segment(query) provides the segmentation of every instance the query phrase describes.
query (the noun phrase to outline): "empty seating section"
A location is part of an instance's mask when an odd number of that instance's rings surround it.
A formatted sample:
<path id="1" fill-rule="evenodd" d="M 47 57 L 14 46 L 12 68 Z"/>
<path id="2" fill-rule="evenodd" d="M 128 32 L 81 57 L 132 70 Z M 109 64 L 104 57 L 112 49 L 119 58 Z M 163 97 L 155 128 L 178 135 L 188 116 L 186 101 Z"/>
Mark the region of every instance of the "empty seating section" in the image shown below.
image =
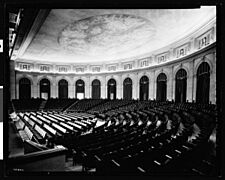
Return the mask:
<path id="1" fill-rule="evenodd" d="M 165 173 L 172 173 L 212 174 L 212 167 L 210 171 L 204 171 L 209 163 L 207 159 L 209 154 L 207 150 L 209 138 L 215 128 L 217 114 L 215 105 L 206 105 L 190 103 L 182 103 L 149 101 L 127 100 L 96 100 L 84 99 L 73 103 L 66 111 L 62 112 L 62 108 L 56 109 L 47 108 L 46 111 L 17 112 L 17 121 L 14 122 L 15 126 L 23 140 L 31 140 L 37 143 L 45 144 L 47 139 L 55 144 L 62 145 L 68 148 L 70 152 L 75 151 L 74 158 L 82 164 L 84 172 L 90 168 L 96 168 L 96 173 L 152 174 Z M 51 105 L 46 106 L 51 108 Z"/>
<path id="2" fill-rule="evenodd" d="M 78 100 L 76 99 L 59 99 L 55 98 L 57 99 L 49 98 L 51 99 L 48 99 L 45 105 L 44 110 L 47 111 L 61 111 L 70 106 Z"/>
<path id="3" fill-rule="evenodd" d="M 105 103 L 101 104 L 98 105 L 90 109 L 89 112 L 94 113 L 94 112 L 101 113 L 105 113 L 107 111 L 118 108 L 119 107 L 127 105 L 132 103 L 132 100 L 113 100 L 111 101 L 106 101 Z"/>
<path id="4" fill-rule="evenodd" d="M 42 138 L 44 139 L 46 135 L 46 131 L 45 131 L 41 128 L 39 127 L 41 126 L 36 125 L 34 129 L 38 132 L 39 132 Z"/>
<path id="5" fill-rule="evenodd" d="M 36 111 L 38 110 L 40 105 L 42 101 L 42 99 L 32 99 L 18 100 L 14 99 L 16 100 L 12 100 L 13 105 L 16 111 L 20 112 L 23 111 Z"/>
<path id="6" fill-rule="evenodd" d="M 98 99 L 83 99 L 79 101 L 77 102 L 79 103 L 76 103 L 67 109 L 67 111 L 71 112 L 75 111 L 76 112 L 80 112 L 85 111 L 95 106 L 103 103 L 107 101 L 108 100 Z"/>
<path id="7" fill-rule="evenodd" d="M 56 136 L 56 130 L 53 129 L 53 128 L 46 124 L 44 124 L 43 127 L 50 133 L 54 136 L 55 134 Z"/>
<path id="8" fill-rule="evenodd" d="M 15 99 L 10 102 L 10 111 L 14 110 L 19 112 L 32 111 L 44 110 L 45 111 L 62 111 L 67 108 L 71 106 L 72 104 L 76 103 L 77 99 L 62 99 L 54 98 L 56 99 L 51 98 L 47 100 L 43 105 L 43 103 L 45 100 L 37 98 L 38 99 L 29 99 L 19 100 Z M 45 107 L 42 107 L 43 106 Z"/>

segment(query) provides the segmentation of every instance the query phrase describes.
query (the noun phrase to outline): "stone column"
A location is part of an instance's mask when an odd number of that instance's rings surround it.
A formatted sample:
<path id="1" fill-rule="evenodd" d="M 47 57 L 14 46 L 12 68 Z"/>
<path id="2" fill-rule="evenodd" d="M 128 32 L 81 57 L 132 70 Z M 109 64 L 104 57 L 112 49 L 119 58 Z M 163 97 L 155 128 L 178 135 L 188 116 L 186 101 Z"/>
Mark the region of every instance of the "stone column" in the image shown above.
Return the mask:
<path id="1" fill-rule="evenodd" d="M 193 100 L 193 95 L 195 91 L 194 90 L 194 61 L 190 61 L 192 62 L 189 62 L 189 73 L 187 79 L 187 86 L 186 95 L 186 99 L 190 102 L 194 101 Z"/>
<path id="2" fill-rule="evenodd" d="M 90 77 L 88 77 L 86 78 L 85 87 L 85 98 L 90 98 Z"/>
<path id="3" fill-rule="evenodd" d="M 69 84 L 68 87 L 68 97 L 70 98 L 74 98 L 75 97 L 74 88 L 72 84 Z"/>
<path id="4" fill-rule="evenodd" d="M 90 85 L 89 86 L 89 95 L 90 93 L 89 97 L 92 98 L 92 83 L 89 78 Z"/>
<path id="5" fill-rule="evenodd" d="M 117 96 L 116 98 L 119 99 L 123 98 L 122 97 L 122 76 L 123 75 L 119 74 L 119 78 L 117 82 L 118 83 L 117 86 L 117 94 L 116 92 Z"/>
<path id="6" fill-rule="evenodd" d="M 33 75 L 33 85 L 31 86 L 33 86 L 32 90 L 33 88 L 32 93 L 33 91 L 32 97 L 37 98 L 39 97 L 39 92 L 38 94 L 39 90 L 38 92 L 39 87 L 38 84 L 37 75 Z"/>
<path id="7" fill-rule="evenodd" d="M 210 88 L 209 92 L 210 98 L 209 96 L 209 101 L 211 101 L 211 103 L 216 104 L 216 64 L 215 66 L 216 62 L 216 53 L 213 53 L 212 60 L 212 64 L 214 64 L 213 68 L 210 72 Z"/>
<path id="8" fill-rule="evenodd" d="M 106 81 L 106 77 L 104 76 L 101 82 L 101 98 L 105 99 L 106 97 L 107 99 L 106 93 L 107 89 L 106 86 L 107 88 Z"/>
<path id="9" fill-rule="evenodd" d="M 173 73 L 173 67 L 170 67 L 169 70 L 169 76 L 167 80 L 167 98 L 168 100 L 172 100 L 173 98 L 173 96 L 174 92 L 173 94 L 174 90 L 173 92 L 174 87 L 173 86 L 173 82 L 175 81 Z"/>
<path id="10" fill-rule="evenodd" d="M 171 100 L 174 100 L 175 102 L 175 97 L 176 89 L 175 91 L 176 87 L 176 79 L 173 74 L 173 77 L 171 81 L 172 87 L 171 96 Z"/>
<path id="11" fill-rule="evenodd" d="M 51 90 L 50 94 L 52 98 L 58 98 L 58 84 L 57 86 L 55 82 L 52 82 L 51 84 L 51 88 L 50 88 Z"/>
<path id="12" fill-rule="evenodd" d="M 56 81 L 56 76 L 53 76 L 52 79 L 50 90 L 51 90 L 50 94 L 52 98 L 58 98 L 58 83 Z"/>
<path id="13" fill-rule="evenodd" d="M 137 99 L 140 99 L 140 91 L 139 93 L 140 89 L 140 85 L 138 73 L 136 73 L 136 88 L 135 86 L 136 90 L 136 95 Z"/>
<path id="14" fill-rule="evenodd" d="M 175 79 L 174 70 L 174 66 L 172 66 L 171 69 L 172 78 L 170 82 L 170 84 L 172 88 L 171 87 L 170 97 L 171 99 L 169 100 L 175 100 Z"/>
<path id="15" fill-rule="evenodd" d="M 156 99 L 157 91 L 157 78 L 155 73 L 155 69 L 154 71 L 154 75 L 153 86 L 153 90 L 154 96 L 153 94 L 154 99 Z"/>
<path id="16" fill-rule="evenodd" d="M 124 90 L 123 92 L 124 87 L 123 84 L 122 75 L 120 79 L 121 83 L 121 88 L 120 86 L 121 90 L 120 89 L 121 93 L 121 97 L 123 100 L 124 94 Z"/>
<path id="17" fill-rule="evenodd" d="M 151 78 L 149 80 L 149 99 L 153 100 L 154 98 L 154 72 L 152 71 L 150 72 L 150 76 Z"/>
<path id="18" fill-rule="evenodd" d="M 133 92 L 132 93 L 132 97 L 133 99 L 137 99 L 138 97 L 137 88 L 138 84 L 138 80 L 137 82 L 138 77 L 137 73 L 134 73 L 133 83 L 132 84 L 132 88 Z"/>
<path id="19" fill-rule="evenodd" d="M 37 92 L 37 97 L 40 98 L 40 84 L 38 80 L 38 75 L 37 77 L 37 83 L 36 81 L 37 85 L 37 90 L 36 88 Z"/>
<path id="20" fill-rule="evenodd" d="M 209 97 L 209 101 L 211 101 L 211 103 L 215 104 L 216 102 L 216 72 L 212 71 L 210 71 L 210 84 Z"/>

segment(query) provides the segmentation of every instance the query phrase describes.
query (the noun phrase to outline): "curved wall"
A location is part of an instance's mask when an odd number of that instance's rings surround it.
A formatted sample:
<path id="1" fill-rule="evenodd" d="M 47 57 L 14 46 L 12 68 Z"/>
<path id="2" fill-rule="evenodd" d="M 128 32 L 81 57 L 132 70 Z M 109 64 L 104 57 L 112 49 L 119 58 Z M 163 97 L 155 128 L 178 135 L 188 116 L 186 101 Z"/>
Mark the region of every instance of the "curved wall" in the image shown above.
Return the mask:
<path id="1" fill-rule="evenodd" d="M 31 97 L 35 98 L 40 96 L 39 88 L 40 84 L 39 83 L 41 79 L 46 78 L 51 82 L 51 97 L 55 98 L 58 97 L 58 82 L 62 79 L 68 80 L 68 98 L 75 98 L 76 90 L 75 84 L 77 80 L 82 79 L 85 83 L 85 98 L 91 98 L 92 90 L 92 81 L 96 79 L 100 80 L 101 84 L 101 98 L 107 98 L 107 83 L 109 79 L 114 78 L 117 84 L 116 95 L 118 99 L 123 98 L 123 82 L 128 76 L 132 81 L 132 99 L 139 99 L 139 94 L 140 86 L 139 82 L 142 76 L 146 75 L 149 79 L 149 99 L 156 99 L 157 83 L 156 79 L 161 72 L 165 73 L 167 77 L 167 99 L 170 100 L 175 99 L 175 79 L 177 71 L 182 68 L 186 70 L 187 74 L 187 85 L 186 100 L 191 101 L 196 100 L 197 78 L 197 70 L 201 62 L 207 62 L 210 67 L 210 95 L 209 99 L 212 103 L 216 103 L 216 30 L 215 21 L 212 21 L 191 35 L 163 49 L 160 49 L 157 54 L 151 56 L 139 59 L 122 61 L 116 63 L 116 70 L 114 71 L 107 69 L 108 65 L 103 64 L 104 68 L 100 68 L 100 72 L 91 72 L 91 67 L 96 65 L 84 65 L 87 71 L 79 72 L 75 71 L 59 72 L 55 71 L 62 65 L 51 64 L 47 67 L 39 66 L 38 63 L 25 62 L 21 60 L 15 61 L 11 61 L 11 77 L 10 81 L 11 87 L 11 99 L 19 98 L 19 80 L 24 77 L 26 77 L 31 80 Z M 68 65 L 69 69 L 74 69 L 74 65 Z M 129 62 L 131 62 L 131 66 L 129 66 Z M 146 59 L 146 63 L 142 63 L 145 61 Z"/>
<path id="2" fill-rule="evenodd" d="M 14 98 L 19 98 L 19 80 L 24 77 L 25 77 L 31 80 L 31 97 L 39 97 L 39 89 L 41 79 L 46 78 L 51 82 L 51 97 L 55 98 L 58 97 L 58 82 L 62 79 L 66 79 L 68 82 L 68 98 L 75 98 L 75 94 L 76 90 L 75 85 L 77 80 L 82 79 L 85 83 L 85 98 L 91 98 L 92 87 L 91 85 L 93 80 L 98 79 L 101 83 L 101 98 L 107 98 L 107 83 L 109 79 L 113 78 L 116 80 L 117 88 L 117 99 L 123 98 L 123 82 L 127 77 L 131 78 L 132 82 L 132 99 L 139 99 L 139 93 L 140 87 L 139 82 L 142 76 L 146 75 L 149 79 L 149 99 L 156 99 L 157 79 L 158 75 L 162 72 L 166 74 L 167 78 L 167 99 L 170 100 L 175 99 L 175 79 L 177 71 L 182 68 L 186 70 L 187 74 L 187 93 L 186 91 L 188 101 L 196 100 L 197 73 L 197 69 L 202 62 L 207 62 L 210 67 L 210 98 L 209 98 L 212 103 L 216 103 L 216 48 L 214 43 L 206 48 L 186 58 L 180 59 L 163 65 L 140 70 L 126 72 L 108 73 L 96 75 L 68 75 L 70 74 L 58 75 L 49 73 L 47 74 L 31 72 L 16 72 L 16 87 L 14 92 L 15 96 Z"/>

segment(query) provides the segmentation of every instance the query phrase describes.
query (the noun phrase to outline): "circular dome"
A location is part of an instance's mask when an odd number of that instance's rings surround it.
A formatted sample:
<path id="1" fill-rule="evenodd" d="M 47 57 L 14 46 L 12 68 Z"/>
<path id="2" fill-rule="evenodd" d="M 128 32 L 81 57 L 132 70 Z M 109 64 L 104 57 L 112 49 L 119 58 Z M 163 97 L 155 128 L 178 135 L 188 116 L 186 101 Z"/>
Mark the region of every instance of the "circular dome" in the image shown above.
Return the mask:
<path id="1" fill-rule="evenodd" d="M 68 25 L 60 32 L 58 40 L 60 45 L 65 49 L 76 54 L 83 55 L 96 56 L 109 55 L 121 53 L 126 51 L 130 51 L 135 48 L 143 45 L 151 39 L 151 37 L 155 35 L 156 29 L 153 23 L 148 20 L 138 16 L 123 14 L 106 14 L 104 15 L 99 15 L 76 21 Z"/>
<path id="2" fill-rule="evenodd" d="M 182 45 L 180 42 L 186 42 L 187 37 L 193 36 L 193 38 L 197 38 L 200 34 L 195 36 L 194 35 L 216 17 L 216 8 L 207 6 L 195 9 L 52 9 L 39 29 L 34 31 L 32 37 L 27 39 L 23 46 L 14 57 L 13 60 L 32 61 L 44 63 L 95 65 L 112 63 L 127 62 L 158 55 Z"/>

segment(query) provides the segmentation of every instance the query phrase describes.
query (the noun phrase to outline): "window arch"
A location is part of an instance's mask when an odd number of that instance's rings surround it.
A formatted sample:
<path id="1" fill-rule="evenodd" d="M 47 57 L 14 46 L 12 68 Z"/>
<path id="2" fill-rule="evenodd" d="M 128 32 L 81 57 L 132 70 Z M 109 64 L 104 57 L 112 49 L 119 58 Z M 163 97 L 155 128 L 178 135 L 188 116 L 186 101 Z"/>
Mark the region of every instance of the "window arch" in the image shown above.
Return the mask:
<path id="1" fill-rule="evenodd" d="M 68 98 L 68 83 L 65 79 L 61 79 L 58 83 L 58 96 L 60 99 L 64 99 Z"/>
<path id="2" fill-rule="evenodd" d="M 101 95 L 101 82 L 97 79 L 96 79 L 92 81 L 92 98 L 95 99 L 100 99 Z"/>
<path id="3" fill-rule="evenodd" d="M 202 62 L 198 68 L 197 71 L 197 84 L 196 101 L 198 103 L 209 103 L 209 96 L 210 80 L 210 67 L 208 63 L 206 62 Z"/>
<path id="4" fill-rule="evenodd" d="M 142 76 L 140 80 L 140 96 L 139 94 L 140 100 L 148 100 L 149 96 L 149 78 L 146 76 Z"/>
<path id="5" fill-rule="evenodd" d="M 126 78 L 123 82 L 123 98 L 129 100 L 133 99 L 132 98 L 132 82 L 131 78 L 127 77 L 129 78 Z"/>
<path id="6" fill-rule="evenodd" d="M 157 93 L 156 100 L 159 101 L 166 101 L 167 97 L 167 77 L 165 73 L 160 73 L 157 78 Z"/>
<path id="7" fill-rule="evenodd" d="M 112 99 L 110 100 L 116 99 L 116 95 L 117 91 L 116 93 L 116 87 L 117 85 L 115 79 L 111 78 L 112 79 L 109 79 L 107 84 L 108 88 L 108 99 Z"/>
<path id="8" fill-rule="evenodd" d="M 50 94 L 50 81 L 47 79 L 45 78 L 41 80 L 40 83 L 40 98 L 47 99 L 49 99 L 51 97 Z"/>
<path id="9" fill-rule="evenodd" d="M 81 79 L 80 79 L 76 81 L 76 98 L 81 99 L 85 98 L 85 84 L 83 80 Z"/>
<path id="10" fill-rule="evenodd" d="M 186 102 L 186 98 L 187 82 L 187 74 L 186 70 L 182 69 L 181 69 L 176 73 L 175 92 L 175 102 Z"/>
<path id="11" fill-rule="evenodd" d="M 27 78 L 23 78 L 19 80 L 19 99 L 30 99 L 31 97 L 31 81 Z"/>

